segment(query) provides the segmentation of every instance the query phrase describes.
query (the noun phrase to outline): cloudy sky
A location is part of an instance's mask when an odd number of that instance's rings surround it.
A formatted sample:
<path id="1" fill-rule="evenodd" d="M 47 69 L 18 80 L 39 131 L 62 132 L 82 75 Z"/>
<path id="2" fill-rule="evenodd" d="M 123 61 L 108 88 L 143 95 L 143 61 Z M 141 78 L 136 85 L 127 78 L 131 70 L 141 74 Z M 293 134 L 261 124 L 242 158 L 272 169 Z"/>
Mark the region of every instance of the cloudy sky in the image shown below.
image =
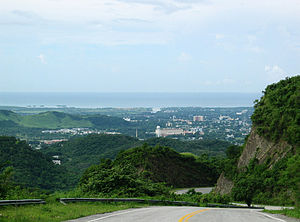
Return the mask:
<path id="1" fill-rule="evenodd" d="M 0 91 L 7 92 L 21 91 L 28 92 L 173 92 L 260 92 L 269 84 L 289 76 L 300 75 L 300 0 L 25 0 L 0 0 Z"/>

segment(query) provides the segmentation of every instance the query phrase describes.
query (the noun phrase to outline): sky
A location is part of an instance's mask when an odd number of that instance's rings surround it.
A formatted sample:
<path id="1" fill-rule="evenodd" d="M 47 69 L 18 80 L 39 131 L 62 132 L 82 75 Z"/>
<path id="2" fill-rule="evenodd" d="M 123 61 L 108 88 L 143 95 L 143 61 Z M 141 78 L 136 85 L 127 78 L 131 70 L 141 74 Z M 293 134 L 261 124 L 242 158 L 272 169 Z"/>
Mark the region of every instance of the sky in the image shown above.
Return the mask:
<path id="1" fill-rule="evenodd" d="M 25 0 L 0 0 L 0 92 L 244 92 L 261 92 L 267 85 L 288 77 L 300 74 L 300 0 Z"/>

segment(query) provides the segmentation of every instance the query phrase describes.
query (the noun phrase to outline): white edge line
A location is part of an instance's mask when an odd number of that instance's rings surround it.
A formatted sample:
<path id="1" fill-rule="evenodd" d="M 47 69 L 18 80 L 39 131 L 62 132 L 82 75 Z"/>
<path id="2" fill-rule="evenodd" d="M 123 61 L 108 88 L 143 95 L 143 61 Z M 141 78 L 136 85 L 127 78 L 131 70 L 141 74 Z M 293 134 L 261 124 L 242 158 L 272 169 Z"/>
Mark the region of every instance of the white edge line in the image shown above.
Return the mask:
<path id="1" fill-rule="evenodd" d="M 148 210 L 151 208 L 142 208 L 144 209 L 139 209 L 127 211 L 119 213 L 113 214 L 99 218 L 87 221 L 88 222 L 92 222 L 104 219 L 111 217 L 120 215 L 129 213 L 143 210 Z"/>
<path id="2" fill-rule="evenodd" d="M 267 214 L 258 212 L 258 213 L 270 218 L 278 221 L 285 222 L 287 221 L 274 217 Z"/>

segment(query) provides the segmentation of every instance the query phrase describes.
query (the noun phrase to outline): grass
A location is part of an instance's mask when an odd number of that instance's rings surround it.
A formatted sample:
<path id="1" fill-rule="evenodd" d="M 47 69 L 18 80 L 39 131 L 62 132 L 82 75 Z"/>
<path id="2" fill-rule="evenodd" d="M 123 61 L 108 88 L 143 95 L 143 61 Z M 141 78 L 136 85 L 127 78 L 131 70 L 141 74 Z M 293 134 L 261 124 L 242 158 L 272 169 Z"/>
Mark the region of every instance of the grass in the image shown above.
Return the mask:
<path id="1" fill-rule="evenodd" d="M 105 213 L 132 208 L 142 207 L 148 205 L 144 205 L 136 203 L 70 203 L 66 205 L 57 202 L 55 203 L 48 203 L 43 205 L 9 206 L 4 206 L 0 207 L 0 222 L 31 222 L 35 221 L 44 222 L 55 222 L 68 220 L 91 215 Z"/>
<path id="2" fill-rule="evenodd" d="M 274 210 L 264 210 L 264 212 L 275 214 L 280 214 L 290 217 L 298 218 L 299 220 L 300 216 L 300 208 L 296 208 L 294 209 L 290 209 Z"/>

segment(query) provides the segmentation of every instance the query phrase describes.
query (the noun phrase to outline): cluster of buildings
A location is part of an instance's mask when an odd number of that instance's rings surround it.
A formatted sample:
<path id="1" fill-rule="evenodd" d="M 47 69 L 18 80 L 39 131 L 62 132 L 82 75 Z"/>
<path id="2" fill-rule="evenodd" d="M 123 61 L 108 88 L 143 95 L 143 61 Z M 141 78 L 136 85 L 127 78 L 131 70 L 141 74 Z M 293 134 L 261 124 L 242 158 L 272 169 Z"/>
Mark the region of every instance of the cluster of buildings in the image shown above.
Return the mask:
<path id="1" fill-rule="evenodd" d="M 80 135 L 97 134 L 122 134 L 118 132 L 106 132 L 95 130 L 90 129 L 86 128 L 73 128 L 71 129 L 67 129 L 49 130 L 43 130 L 42 133 L 57 134 L 63 134 Z M 57 142 L 62 142 L 58 140 L 52 140 L 46 141 L 45 139 L 44 143 L 49 144 Z"/>
<path id="2" fill-rule="evenodd" d="M 193 134 L 193 135 L 198 132 L 203 135 L 203 132 L 201 128 L 194 128 L 187 130 L 185 130 L 181 128 L 162 128 L 159 126 L 158 125 L 155 131 L 156 137 L 163 137 L 176 135 L 180 135 Z"/>
<path id="3" fill-rule="evenodd" d="M 166 124 L 166 128 L 162 128 L 159 126 L 158 125 L 155 131 L 156 137 L 162 137 L 178 135 L 182 135 L 184 136 L 188 134 L 189 134 L 195 135 L 198 131 L 200 135 L 204 135 L 202 128 L 197 127 L 195 128 L 190 128 L 190 126 L 181 128 L 180 126 L 184 126 L 184 124 L 191 125 L 193 125 L 193 122 L 202 122 L 204 121 L 204 117 L 202 116 L 193 116 L 193 121 L 177 118 L 174 116 L 173 115 L 172 121 L 175 122 L 180 122 L 181 125 L 176 124 L 176 128 L 172 127 L 173 126 L 172 122 L 168 121 Z M 189 128 L 187 129 L 182 129 L 184 128 Z"/>
<path id="4" fill-rule="evenodd" d="M 79 135 L 96 134 L 100 134 L 101 132 L 96 130 L 92 130 L 87 128 L 74 128 L 70 129 L 66 129 L 50 130 L 43 130 L 42 133 L 57 134 L 64 134 Z"/>
<path id="5" fill-rule="evenodd" d="M 67 141 L 67 139 L 55 139 L 51 140 L 46 140 L 40 141 L 43 143 L 49 145 L 56 143 L 63 142 L 63 141 Z"/>

